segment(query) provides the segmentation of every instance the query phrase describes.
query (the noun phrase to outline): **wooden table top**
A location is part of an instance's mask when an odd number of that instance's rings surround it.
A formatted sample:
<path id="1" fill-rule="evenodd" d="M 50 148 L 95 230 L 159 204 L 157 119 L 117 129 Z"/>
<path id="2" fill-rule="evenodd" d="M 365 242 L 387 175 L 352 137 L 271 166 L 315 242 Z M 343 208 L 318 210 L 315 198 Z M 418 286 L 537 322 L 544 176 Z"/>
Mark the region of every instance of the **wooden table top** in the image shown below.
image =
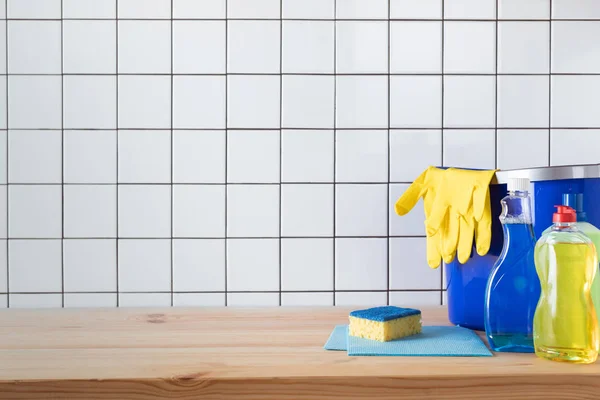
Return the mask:
<path id="1" fill-rule="evenodd" d="M 529 354 L 498 353 L 491 357 L 349 357 L 345 352 L 325 351 L 323 346 L 334 326 L 346 322 L 350 308 L 326 307 L 322 308 L 223 308 L 6 310 L 0 311 L 0 399 L 235 399 L 402 399 L 566 399 L 570 400 L 600 398 L 600 364 L 576 365 L 546 361 Z M 448 325 L 445 307 L 423 308 L 424 325 Z"/>

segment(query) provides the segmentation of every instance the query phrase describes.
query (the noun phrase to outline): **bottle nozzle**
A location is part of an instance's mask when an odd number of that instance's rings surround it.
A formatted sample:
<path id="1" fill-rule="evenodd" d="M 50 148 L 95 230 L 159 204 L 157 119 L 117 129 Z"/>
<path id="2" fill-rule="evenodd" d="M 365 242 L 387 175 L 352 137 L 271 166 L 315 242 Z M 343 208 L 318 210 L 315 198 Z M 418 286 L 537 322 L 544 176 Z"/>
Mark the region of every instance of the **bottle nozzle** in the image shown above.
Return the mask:
<path id="1" fill-rule="evenodd" d="M 563 223 L 568 223 L 577 222 L 577 218 L 576 213 L 574 209 L 568 206 L 560 205 L 556 205 L 557 211 L 553 215 L 553 222 L 556 223 L 556 222 Z"/>

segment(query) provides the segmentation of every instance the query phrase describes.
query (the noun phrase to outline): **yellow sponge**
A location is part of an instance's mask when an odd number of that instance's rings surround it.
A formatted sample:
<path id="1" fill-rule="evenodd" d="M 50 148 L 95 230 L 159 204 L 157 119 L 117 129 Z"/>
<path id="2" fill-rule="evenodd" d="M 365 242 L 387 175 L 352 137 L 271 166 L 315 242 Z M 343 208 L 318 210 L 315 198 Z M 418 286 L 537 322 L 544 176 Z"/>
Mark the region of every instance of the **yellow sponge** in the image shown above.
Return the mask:
<path id="1" fill-rule="evenodd" d="M 421 311 L 416 309 L 404 308 L 392 306 L 384 306 L 361 310 L 351 311 L 349 318 L 349 334 L 352 336 L 370 339 L 380 341 L 388 341 L 420 333 L 422 329 L 421 322 Z"/>

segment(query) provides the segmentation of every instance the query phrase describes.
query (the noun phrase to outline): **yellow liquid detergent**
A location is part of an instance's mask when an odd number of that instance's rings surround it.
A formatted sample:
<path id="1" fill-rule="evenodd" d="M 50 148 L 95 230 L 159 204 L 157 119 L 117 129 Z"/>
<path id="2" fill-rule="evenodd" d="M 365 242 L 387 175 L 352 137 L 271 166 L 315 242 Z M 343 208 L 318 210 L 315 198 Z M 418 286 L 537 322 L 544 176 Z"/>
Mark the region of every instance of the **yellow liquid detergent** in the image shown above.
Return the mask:
<path id="1" fill-rule="evenodd" d="M 575 228 L 575 232 L 558 232 L 554 230 L 540 239 L 535 251 L 535 262 L 541 285 L 541 296 L 534 317 L 534 343 L 536 355 L 551 360 L 584 363 L 591 363 L 597 360 L 599 343 L 598 322 L 591 294 L 591 287 L 598 268 L 595 246 Z"/>

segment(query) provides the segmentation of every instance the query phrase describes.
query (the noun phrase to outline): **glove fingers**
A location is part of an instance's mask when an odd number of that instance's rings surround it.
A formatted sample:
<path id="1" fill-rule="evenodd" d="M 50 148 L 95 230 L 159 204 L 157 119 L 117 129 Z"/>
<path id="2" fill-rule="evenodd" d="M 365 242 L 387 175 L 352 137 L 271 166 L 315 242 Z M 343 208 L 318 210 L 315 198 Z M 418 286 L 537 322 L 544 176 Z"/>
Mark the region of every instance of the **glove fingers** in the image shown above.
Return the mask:
<path id="1" fill-rule="evenodd" d="M 427 236 L 427 262 L 430 268 L 434 269 L 438 268 L 441 263 L 441 257 L 442 259 L 441 252 L 441 235 L 435 235 L 433 236 Z"/>
<path id="2" fill-rule="evenodd" d="M 450 210 L 446 218 L 445 229 L 442 230 L 444 239 L 442 249 L 442 255 L 444 262 L 448 263 L 452 262 L 455 256 L 458 242 L 459 230 L 459 216 Z"/>
<path id="3" fill-rule="evenodd" d="M 458 256 L 458 259 L 461 264 L 465 264 L 470 257 L 472 250 L 473 245 L 474 229 L 474 220 L 471 218 L 460 217 L 460 222 L 458 244 L 457 252 Z"/>
<path id="4" fill-rule="evenodd" d="M 489 250 L 491 242 L 491 216 L 490 195 L 488 190 L 486 195 L 485 204 L 481 219 L 475 222 L 475 235 L 476 249 L 478 254 L 482 256 L 487 254 Z"/>
<path id="5" fill-rule="evenodd" d="M 395 212 L 401 216 L 406 214 L 415 206 L 418 201 L 423 195 L 426 190 L 421 183 L 413 182 L 402 195 L 395 203 Z"/>

